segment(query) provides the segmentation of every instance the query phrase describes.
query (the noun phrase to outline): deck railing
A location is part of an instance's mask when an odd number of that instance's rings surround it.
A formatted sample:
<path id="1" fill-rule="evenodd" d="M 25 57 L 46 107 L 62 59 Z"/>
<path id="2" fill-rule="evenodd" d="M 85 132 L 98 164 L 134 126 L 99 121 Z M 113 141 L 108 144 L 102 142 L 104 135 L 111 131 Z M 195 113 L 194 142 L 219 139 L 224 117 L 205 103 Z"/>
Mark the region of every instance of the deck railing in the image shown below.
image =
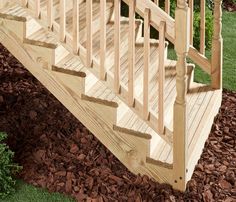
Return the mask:
<path id="1" fill-rule="evenodd" d="M 200 51 L 193 47 L 193 30 L 194 0 L 185 1 L 182 6 L 178 0 L 175 16 L 175 21 L 170 15 L 170 0 L 165 0 L 163 11 L 159 4 L 159 0 L 154 0 L 154 3 L 150 0 L 123 0 L 129 6 L 129 29 L 128 50 L 128 89 L 125 91 L 127 104 L 132 107 L 136 97 L 134 89 L 135 77 L 134 71 L 135 67 L 135 45 L 136 41 L 135 30 L 135 13 L 137 12 L 144 20 L 144 63 L 143 86 L 143 101 L 139 104 L 142 109 L 142 117 L 147 120 L 150 119 L 156 120 L 156 128 L 159 133 L 163 133 L 164 129 L 164 87 L 165 75 L 164 60 L 165 40 L 170 40 L 176 47 L 179 43 L 188 44 L 187 55 L 205 71 L 212 76 L 212 86 L 216 88 L 220 88 L 222 55 L 221 50 L 221 27 L 220 0 L 215 0 L 214 17 L 214 30 L 212 54 L 212 61 L 205 56 L 205 0 L 200 0 L 200 13 L 201 18 L 200 35 Z M 83 48 L 79 41 L 79 6 L 80 0 L 72 0 L 73 14 L 73 28 L 72 35 L 68 36 L 66 28 L 66 0 L 60 0 L 60 21 L 58 26 L 59 30 L 59 37 L 61 42 L 72 43 L 70 45 L 75 54 L 82 53 L 86 58 L 86 63 L 88 67 L 92 67 L 94 62 L 93 57 L 93 41 L 92 10 L 93 0 L 86 0 L 86 46 Z M 150 112 L 149 107 L 149 95 L 148 91 L 149 87 L 150 53 L 150 25 L 159 31 L 159 58 L 156 59 L 159 61 L 158 82 L 158 116 Z M 114 70 L 114 90 L 117 94 L 121 93 L 120 67 L 121 51 L 120 25 L 121 21 L 121 0 L 114 0 Z M 99 65 L 99 77 L 102 81 L 106 79 L 106 21 L 106 1 L 100 1 L 100 56 Z M 54 18 L 53 0 L 47 0 L 47 20 L 48 28 L 52 29 L 55 23 Z M 176 19 L 179 19 L 177 10 L 183 8 L 187 9 L 187 19 L 186 30 L 182 27 L 176 27 Z M 41 11 L 40 4 L 41 0 L 35 0 L 35 7 L 34 11 L 37 18 L 41 18 Z M 185 39 L 181 34 L 178 39 L 178 32 L 188 32 L 189 36 Z M 28 0 L 21 0 L 22 6 L 28 6 Z"/>
<path id="2" fill-rule="evenodd" d="M 214 33 L 212 43 L 211 60 L 205 56 L 205 33 L 206 29 L 205 22 L 205 0 L 200 0 L 200 13 L 201 19 L 200 24 L 200 48 L 198 51 L 193 45 L 193 34 L 194 0 L 177 0 L 175 15 L 175 20 L 170 15 L 170 0 L 165 0 L 165 5 L 163 10 L 159 5 L 159 0 L 122 0 L 129 6 L 129 26 L 128 49 L 128 88 L 122 88 L 120 75 L 121 59 L 121 0 L 114 0 L 114 73 L 112 80 L 115 93 L 119 94 L 124 93 L 125 97 L 125 101 L 130 107 L 134 107 L 138 106 L 140 117 L 153 123 L 153 127 L 158 133 L 163 134 L 165 129 L 164 104 L 165 62 L 165 41 L 168 40 L 174 44 L 177 55 L 176 76 L 176 90 L 177 94 L 174 106 L 174 115 L 173 144 L 174 156 L 173 161 L 174 176 L 178 178 L 173 179 L 177 189 L 185 186 L 187 159 L 187 103 L 186 99 L 187 89 L 187 57 L 200 66 L 204 71 L 211 75 L 212 85 L 213 88 L 221 88 L 222 66 L 222 53 L 221 18 L 222 14 L 221 7 L 222 0 L 214 0 Z M 69 44 L 75 54 L 80 54 L 85 60 L 88 67 L 92 67 L 95 62 L 99 68 L 99 78 L 103 80 L 107 79 L 106 64 L 106 5 L 107 1 L 103 0 L 100 1 L 100 60 L 96 61 L 93 57 L 92 42 L 93 44 L 93 21 L 92 10 L 93 0 L 86 0 L 86 47 L 82 46 L 79 41 L 79 6 L 80 0 L 73 0 L 73 32 L 72 36 L 67 33 L 66 26 L 66 0 L 60 0 L 60 21 L 59 25 L 54 21 L 53 6 L 53 0 L 48 0 L 47 9 L 47 24 L 49 29 L 56 29 L 62 42 Z M 158 94 L 156 95 L 158 99 L 158 114 L 152 114 L 149 108 L 149 92 L 150 48 L 150 26 L 159 31 L 159 55 L 156 59 L 158 62 L 158 78 Z M 135 18 L 137 12 L 144 20 L 144 51 L 143 55 L 144 59 L 143 76 L 143 99 L 141 103 L 137 102 L 134 88 L 135 74 L 135 45 L 136 41 L 135 30 L 136 29 Z M 34 11 L 37 18 L 41 18 L 40 0 L 34 0 L 35 4 Z M 21 2 L 23 6 L 27 6 L 29 1 L 23 0 Z"/>

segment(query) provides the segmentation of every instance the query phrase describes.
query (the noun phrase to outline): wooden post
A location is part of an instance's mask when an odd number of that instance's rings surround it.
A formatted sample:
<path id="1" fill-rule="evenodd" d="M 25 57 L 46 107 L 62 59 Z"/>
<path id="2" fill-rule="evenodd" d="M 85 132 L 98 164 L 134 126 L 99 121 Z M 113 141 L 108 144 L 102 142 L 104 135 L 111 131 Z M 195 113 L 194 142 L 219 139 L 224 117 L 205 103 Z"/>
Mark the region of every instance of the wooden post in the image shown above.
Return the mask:
<path id="1" fill-rule="evenodd" d="M 164 109 L 164 97 L 165 91 L 164 93 L 165 75 L 165 41 L 166 23 L 163 21 L 160 22 L 159 33 L 159 63 L 158 67 L 159 69 L 158 74 L 159 72 L 158 85 L 159 86 L 158 93 L 158 107 L 159 111 L 158 116 L 158 129 L 160 134 L 163 134 L 164 132 L 164 116 L 165 118 Z"/>
<path id="2" fill-rule="evenodd" d="M 211 75 L 211 86 L 216 89 L 221 89 L 222 87 L 222 75 L 223 55 L 223 48 L 222 29 L 222 9 L 221 4 L 222 6 L 222 0 L 215 0 L 214 3 L 214 28 L 213 33 L 212 48 Z"/>
<path id="3" fill-rule="evenodd" d="M 74 54 L 76 54 L 77 56 L 79 49 L 79 1 L 77 0 L 73 0 L 73 50 Z"/>
<path id="4" fill-rule="evenodd" d="M 129 106 L 133 106 L 134 102 L 134 84 L 135 80 L 134 76 L 135 66 L 135 4 L 136 4 L 135 0 L 131 0 L 129 4 L 129 48 L 128 55 L 129 53 L 128 59 L 129 63 L 128 74 L 128 104 Z"/>
<path id="5" fill-rule="evenodd" d="M 186 185 L 187 161 L 187 143 L 188 145 L 187 136 L 187 107 L 186 103 L 187 85 L 187 64 L 186 60 L 187 54 L 189 50 L 190 40 L 190 10 L 187 4 L 187 0 L 177 0 L 177 7 L 175 13 L 175 50 L 177 55 L 177 59 L 176 72 L 177 72 L 176 79 L 176 88 L 177 94 L 174 106 L 174 120 L 173 143 L 173 187 L 184 192 Z"/>
<path id="6" fill-rule="evenodd" d="M 60 0 L 60 40 L 61 42 L 65 42 L 66 38 L 66 16 L 65 5 L 66 7 L 65 3 L 65 0 Z"/>
<path id="7" fill-rule="evenodd" d="M 190 45 L 193 45 L 193 34 L 194 36 L 193 28 L 194 14 L 194 0 L 189 0 L 190 14 Z"/>
<path id="8" fill-rule="evenodd" d="M 121 0 L 115 0 L 115 6 L 114 11 L 115 15 L 114 26 L 114 49 L 115 54 L 114 63 L 115 67 L 114 74 L 114 89 L 115 93 L 119 93 L 120 91 L 120 14 Z"/>
<path id="9" fill-rule="evenodd" d="M 28 5 L 28 0 L 21 0 L 22 4 L 23 7 L 27 7 Z"/>
<path id="10" fill-rule="evenodd" d="M 86 3 L 86 22 L 87 36 L 86 47 L 87 51 L 86 55 L 87 53 L 87 67 L 92 67 L 92 17 L 93 1 L 91 0 L 87 0 Z"/>
<path id="11" fill-rule="evenodd" d="M 100 21 L 101 19 L 100 26 L 100 78 L 101 80 L 105 80 L 106 76 L 105 61 L 106 63 L 106 0 L 100 0 Z"/>
<path id="12" fill-rule="evenodd" d="M 51 30 L 53 29 L 53 19 L 54 21 L 53 17 L 54 13 L 53 15 L 53 0 L 48 0 L 47 11 L 48 26 L 48 29 Z"/>
<path id="13" fill-rule="evenodd" d="M 169 16 L 170 14 L 170 0 L 165 0 L 165 11 Z"/>
<path id="14" fill-rule="evenodd" d="M 205 55 L 205 0 L 201 0 L 201 5 L 200 14 L 201 18 L 200 23 L 200 53 L 204 55 Z"/>
<path id="15" fill-rule="evenodd" d="M 149 114 L 149 76 L 150 58 L 150 9 L 146 8 L 145 10 L 144 17 L 144 61 L 143 86 L 143 118 L 146 120 L 148 120 Z"/>
<path id="16" fill-rule="evenodd" d="M 41 1 L 40 0 L 36 0 L 35 3 L 35 16 L 36 18 L 40 18 L 41 6 L 40 8 Z"/>

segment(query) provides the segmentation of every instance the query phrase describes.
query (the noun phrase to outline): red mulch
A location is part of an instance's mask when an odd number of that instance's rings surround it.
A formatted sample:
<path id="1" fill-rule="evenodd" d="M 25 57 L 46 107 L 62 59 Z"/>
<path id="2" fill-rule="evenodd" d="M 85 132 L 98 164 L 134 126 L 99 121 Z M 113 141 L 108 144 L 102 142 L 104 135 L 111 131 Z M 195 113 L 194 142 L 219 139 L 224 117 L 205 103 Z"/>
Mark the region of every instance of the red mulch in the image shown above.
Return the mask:
<path id="1" fill-rule="evenodd" d="M 236 3 L 233 2 L 233 0 L 224 0 L 223 3 L 223 5 L 224 9 L 230 12 L 235 12 L 236 10 Z"/>
<path id="2" fill-rule="evenodd" d="M 11 149 L 15 151 L 15 161 L 22 165 L 23 169 L 18 177 L 33 185 L 46 188 L 51 192 L 60 192 L 65 193 L 74 197 L 79 201 L 137 201 L 164 201 L 168 202 L 181 201 L 204 201 L 208 202 L 215 201 L 231 202 L 236 200 L 236 93 L 225 90 L 223 94 L 223 103 L 219 114 L 216 119 L 209 138 L 205 146 L 203 153 L 185 193 L 181 193 L 172 189 L 169 185 L 160 184 L 145 176 L 136 176 L 130 172 L 77 120 L 26 70 L 22 66 L 13 56 L 0 45 L 0 131 L 4 131 L 8 133 L 9 137 L 8 142 Z"/>

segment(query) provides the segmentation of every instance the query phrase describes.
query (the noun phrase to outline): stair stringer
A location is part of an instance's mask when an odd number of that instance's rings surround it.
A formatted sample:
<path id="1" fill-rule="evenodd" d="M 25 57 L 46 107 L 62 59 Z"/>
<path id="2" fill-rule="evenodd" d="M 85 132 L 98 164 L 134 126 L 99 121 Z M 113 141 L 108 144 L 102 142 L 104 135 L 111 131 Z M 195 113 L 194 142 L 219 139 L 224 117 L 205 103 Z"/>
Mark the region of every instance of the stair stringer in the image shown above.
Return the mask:
<path id="1" fill-rule="evenodd" d="M 172 184 L 171 181 L 172 169 L 168 169 L 157 165 L 153 166 L 153 165 L 146 164 L 146 157 L 142 160 L 139 155 L 141 153 L 146 153 L 139 149 L 135 144 L 129 144 L 133 141 L 124 139 L 125 135 L 121 134 L 115 130 L 104 121 L 101 118 L 94 110 L 94 103 L 80 99 L 75 99 L 62 84 L 58 81 L 50 70 L 45 70 L 45 69 L 40 61 L 37 61 L 32 58 L 29 53 L 30 50 L 26 50 L 22 43 L 18 41 L 13 37 L 7 33 L 5 29 L 1 27 L 0 30 L 0 42 L 43 84 L 61 103 L 95 135 L 128 169 L 134 173 L 139 174 L 145 174 L 159 181 Z"/>
<path id="2" fill-rule="evenodd" d="M 92 58 L 92 66 L 91 71 L 98 79 L 99 77 L 99 66 L 100 68 L 99 62 L 93 55 Z M 136 19 L 136 26 L 137 24 L 136 33 L 136 43 L 140 43 L 140 40 L 143 40 L 141 36 L 141 33 L 142 21 L 138 19 Z M 44 65 L 45 68 L 50 68 L 50 64 L 52 64 L 53 65 L 57 63 L 52 60 L 51 59 L 51 52 L 52 50 L 52 55 L 55 55 L 52 49 L 48 49 L 49 53 L 45 54 L 45 52 L 42 52 L 42 54 L 47 56 L 50 55 L 50 57 L 44 57 L 47 59 L 45 64 Z M 72 53 L 73 52 L 72 47 L 68 44 L 72 44 L 72 40 L 71 36 L 67 33 L 66 34 L 66 40 L 64 44 L 63 42 L 63 47 L 67 50 Z M 139 117 L 142 117 L 142 107 L 138 100 L 135 100 L 134 108 L 132 108 L 132 111 L 136 113 Z M 86 63 L 86 49 L 81 45 L 79 45 L 79 56 L 85 65 Z M 171 131 L 167 128 L 165 128 L 165 135 L 161 134 L 159 134 L 163 139 L 171 144 L 172 140 L 168 137 L 172 136 L 172 131 Z M 156 124 L 157 120 L 155 116 L 150 116 L 150 120 L 145 122 L 158 133 L 156 126 Z M 118 94 L 118 97 L 125 102 L 127 99 L 127 89 L 125 89 L 123 85 L 120 89 L 120 94 Z M 46 29 L 47 29 L 47 24 L 45 24 L 47 17 L 42 14 L 40 19 L 35 19 L 38 23 Z M 107 75 L 106 80 L 104 83 L 107 86 L 113 86 L 113 83 L 114 79 L 112 75 Z M 53 32 L 54 37 L 58 39 L 59 28 L 60 27 L 55 24 L 54 29 L 53 27 Z M 128 18 L 124 17 L 122 17 L 121 24 L 124 23 L 128 23 Z M 38 49 L 38 45 L 34 47 L 35 44 L 29 44 L 26 46 L 30 46 L 30 48 L 39 50 Z M 32 15 L 33 15 L 33 11 L 28 8 L 23 8 L 25 9 Z M 112 17 L 108 18 L 108 21 L 112 22 L 113 11 L 111 11 L 111 16 Z M 166 43 L 165 53 L 165 57 L 167 57 L 167 47 L 168 43 Z M 122 43 L 128 43 L 128 41 L 124 42 L 123 40 Z M 43 59 L 41 57 L 37 59 L 39 60 Z M 152 40 L 156 42 L 159 40 Z M 44 47 L 42 47 L 42 50 L 44 50 Z"/>

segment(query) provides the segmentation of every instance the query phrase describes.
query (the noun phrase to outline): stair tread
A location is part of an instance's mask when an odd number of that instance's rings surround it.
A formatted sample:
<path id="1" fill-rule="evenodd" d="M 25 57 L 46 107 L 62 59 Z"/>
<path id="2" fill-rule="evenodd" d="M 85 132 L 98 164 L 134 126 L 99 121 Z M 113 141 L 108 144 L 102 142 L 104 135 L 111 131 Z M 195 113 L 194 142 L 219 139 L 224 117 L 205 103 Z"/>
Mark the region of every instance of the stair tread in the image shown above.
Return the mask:
<path id="1" fill-rule="evenodd" d="M 49 47 L 56 48 L 58 44 L 58 43 L 54 36 L 48 31 L 42 28 L 39 30 L 38 30 L 30 35 L 29 37 L 28 35 L 26 39 L 29 41 L 33 41 L 40 44 L 41 42 L 42 46 L 44 43 L 45 47 L 47 44 Z"/>
<path id="2" fill-rule="evenodd" d="M 118 107 L 119 100 L 118 100 L 116 95 L 114 94 L 112 90 L 105 86 L 101 81 L 95 79 L 97 78 L 95 76 L 94 78 L 92 74 L 86 78 L 87 82 L 90 82 L 87 80 L 92 80 L 92 84 L 86 84 L 85 90 L 85 94 L 90 97 L 91 97 L 108 102 L 118 103 L 117 104 L 116 106 Z"/>
<path id="3" fill-rule="evenodd" d="M 12 5 L 6 8 L 4 8 L 0 10 L 0 17 L 12 20 L 14 20 L 26 22 L 29 16 L 23 8 L 18 5 L 14 5 L 16 4 Z"/>
<path id="4" fill-rule="evenodd" d="M 55 66 L 59 67 L 66 70 L 76 71 L 78 72 L 82 71 L 84 66 L 82 62 L 79 57 L 76 57 L 72 54 L 68 54 L 68 55 L 58 62 Z"/>

